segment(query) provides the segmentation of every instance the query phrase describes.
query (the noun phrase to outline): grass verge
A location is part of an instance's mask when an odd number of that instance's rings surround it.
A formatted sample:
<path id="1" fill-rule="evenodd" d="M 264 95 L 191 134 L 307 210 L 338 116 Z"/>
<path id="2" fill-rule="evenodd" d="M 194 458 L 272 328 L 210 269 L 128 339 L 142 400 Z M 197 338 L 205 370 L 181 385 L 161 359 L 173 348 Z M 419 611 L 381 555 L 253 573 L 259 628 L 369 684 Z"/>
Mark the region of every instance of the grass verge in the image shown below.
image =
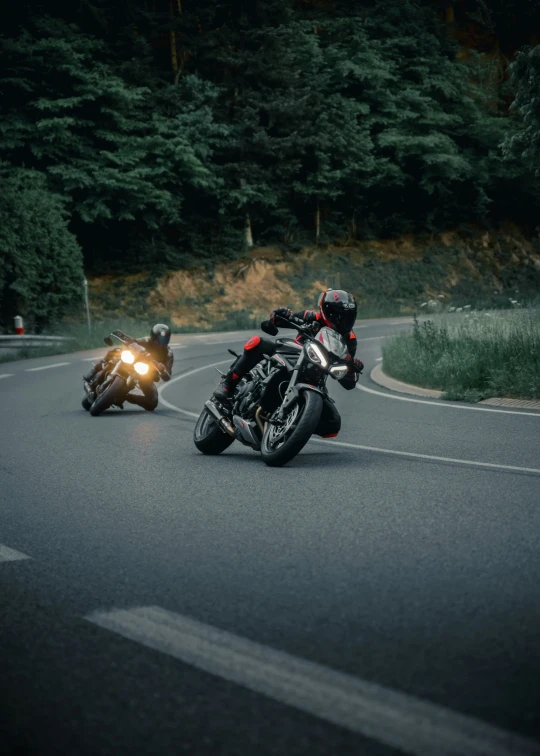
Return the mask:
<path id="1" fill-rule="evenodd" d="M 434 316 L 421 324 L 416 319 L 413 333 L 401 334 L 388 341 L 383 348 L 383 365 L 385 373 L 399 380 L 428 388 L 440 389 L 444 392 L 442 398 L 475 402 L 485 398 L 500 396 L 520 398 L 540 398 L 540 308 L 507 312 L 478 312 L 445 314 Z"/>

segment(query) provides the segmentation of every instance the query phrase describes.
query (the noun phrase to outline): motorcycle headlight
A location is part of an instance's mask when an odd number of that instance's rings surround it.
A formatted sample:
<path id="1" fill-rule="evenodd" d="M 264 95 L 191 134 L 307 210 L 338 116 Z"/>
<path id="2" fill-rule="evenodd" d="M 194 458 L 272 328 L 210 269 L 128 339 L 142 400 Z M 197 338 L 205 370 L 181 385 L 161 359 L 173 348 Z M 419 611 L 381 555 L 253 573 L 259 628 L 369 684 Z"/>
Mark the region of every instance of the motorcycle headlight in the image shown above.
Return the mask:
<path id="1" fill-rule="evenodd" d="M 339 365 L 331 367 L 329 372 L 330 372 L 331 376 L 337 380 L 340 380 L 345 377 L 348 371 L 348 366 Z"/>
<path id="2" fill-rule="evenodd" d="M 141 375 L 145 375 L 149 372 L 149 368 L 148 364 L 142 362 L 138 362 L 134 364 L 134 368 L 137 373 Z"/>
<path id="3" fill-rule="evenodd" d="M 309 342 L 306 349 L 307 354 L 310 360 L 316 364 L 321 365 L 324 369 L 328 365 L 328 361 L 324 353 L 318 345 L 313 342 Z"/>
<path id="4" fill-rule="evenodd" d="M 133 364 L 135 358 L 133 354 L 130 350 L 123 350 L 121 354 L 121 360 L 126 363 L 129 364 Z"/>

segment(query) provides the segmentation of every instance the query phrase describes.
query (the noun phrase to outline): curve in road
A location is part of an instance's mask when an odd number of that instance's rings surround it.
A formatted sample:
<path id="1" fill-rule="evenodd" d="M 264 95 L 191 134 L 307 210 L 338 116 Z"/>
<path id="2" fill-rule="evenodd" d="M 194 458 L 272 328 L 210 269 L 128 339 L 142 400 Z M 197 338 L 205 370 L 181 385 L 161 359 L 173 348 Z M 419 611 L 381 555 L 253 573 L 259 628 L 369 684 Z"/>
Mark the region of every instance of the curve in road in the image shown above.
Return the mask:
<path id="1" fill-rule="evenodd" d="M 0 437 L 2 494 L 0 564 L 3 628 L 0 676 L 10 694 L 0 715 L 0 749 L 89 753 L 306 754 L 532 754 L 539 753 L 540 661 L 537 642 L 540 620 L 538 412 L 450 412 L 444 402 L 391 402 L 389 396 L 332 390 L 345 421 L 339 442 L 311 442 L 293 464 L 277 471 L 266 467 L 258 455 L 235 444 L 219 458 L 204 458 L 192 445 L 193 421 L 218 378 L 211 367 L 228 364 L 225 342 L 242 344 L 244 333 L 218 338 L 182 337 L 176 345 L 177 373 L 154 416 L 135 408 L 91 418 L 79 408 L 85 353 L 9 364 L 0 391 L 4 433 Z M 401 324 L 366 323 L 359 349 L 368 369 L 379 358 L 381 340 Z"/>

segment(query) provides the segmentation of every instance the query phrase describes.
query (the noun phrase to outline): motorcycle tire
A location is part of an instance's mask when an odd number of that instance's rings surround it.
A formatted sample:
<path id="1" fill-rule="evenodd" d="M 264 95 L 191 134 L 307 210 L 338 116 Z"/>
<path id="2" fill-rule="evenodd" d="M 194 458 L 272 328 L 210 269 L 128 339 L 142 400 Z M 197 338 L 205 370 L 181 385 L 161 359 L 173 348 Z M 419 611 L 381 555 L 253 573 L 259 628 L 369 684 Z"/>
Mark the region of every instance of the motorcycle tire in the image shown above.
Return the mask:
<path id="1" fill-rule="evenodd" d="M 231 436 L 220 429 L 215 420 L 205 408 L 201 413 L 197 421 L 194 431 L 194 443 L 198 450 L 207 455 L 217 455 L 221 453 L 231 445 L 235 439 Z"/>
<path id="2" fill-rule="evenodd" d="M 89 411 L 92 405 L 92 403 L 88 397 L 89 396 L 85 396 L 81 402 L 81 406 L 87 411 Z"/>
<path id="3" fill-rule="evenodd" d="M 300 416 L 292 432 L 281 446 L 274 450 L 271 444 L 270 434 L 273 426 L 268 425 L 264 433 L 261 446 L 261 455 L 264 461 L 268 466 L 277 467 L 283 466 L 293 459 L 303 448 L 317 429 L 323 408 L 323 399 L 320 394 L 310 391 L 305 391 L 300 394 L 299 400 Z"/>
<path id="4" fill-rule="evenodd" d="M 90 408 L 90 414 L 95 417 L 109 408 L 114 404 L 118 402 L 125 393 L 125 382 L 123 378 L 116 375 L 110 385 L 100 394 L 97 397 Z"/>

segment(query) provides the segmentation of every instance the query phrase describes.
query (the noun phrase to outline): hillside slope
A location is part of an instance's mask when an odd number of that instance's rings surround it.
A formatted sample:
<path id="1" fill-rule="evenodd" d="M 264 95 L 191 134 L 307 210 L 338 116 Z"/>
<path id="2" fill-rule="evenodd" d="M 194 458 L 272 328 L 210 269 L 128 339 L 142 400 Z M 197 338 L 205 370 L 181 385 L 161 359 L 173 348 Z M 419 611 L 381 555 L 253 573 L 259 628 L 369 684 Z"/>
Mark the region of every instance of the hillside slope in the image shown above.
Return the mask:
<path id="1" fill-rule="evenodd" d="M 146 274 L 123 277 L 99 277 L 90 280 L 90 298 L 93 315 L 98 318 L 118 314 L 138 318 L 161 318 L 180 328 L 239 327 L 280 304 L 300 308 L 314 304 L 317 293 L 327 286 L 340 286 L 353 292 L 358 299 L 360 316 L 379 316 L 413 312 L 426 300 L 440 297 L 457 306 L 466 304 L 501 306 L 511 298 L 528 300 L 540 294 L 540 243 L 525 237 L 516 227 L 507 227 L 498 231 L 447 232 L 434 236 L 404 236 L 397 239 L 367 241 L 350 246 L 344 244 L 326 248 L 306 249 L 296 254 L 287 253 L 273 247 L 254 248 L 245 256 L 234 261 L 205 267 L 170 271 L 159 277 Z"/>

